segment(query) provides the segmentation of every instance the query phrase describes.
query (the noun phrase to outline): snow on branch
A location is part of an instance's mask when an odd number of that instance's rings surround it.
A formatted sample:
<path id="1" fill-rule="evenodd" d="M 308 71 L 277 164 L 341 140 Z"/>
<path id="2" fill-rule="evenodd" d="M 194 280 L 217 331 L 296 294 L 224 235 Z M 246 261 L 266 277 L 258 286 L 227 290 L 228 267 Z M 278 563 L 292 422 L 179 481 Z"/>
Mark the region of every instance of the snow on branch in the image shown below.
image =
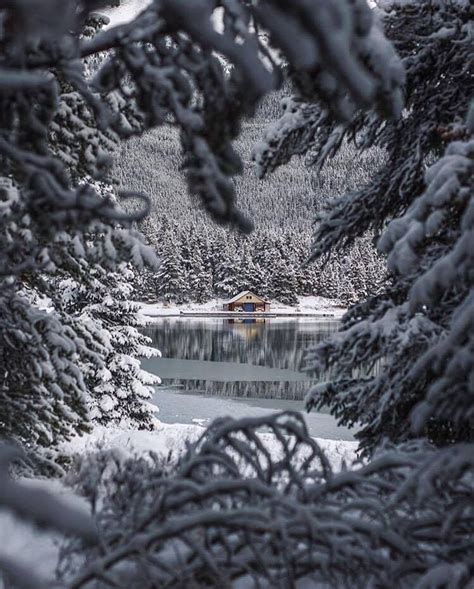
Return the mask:
<path id="1" fill-rule="evenodd" d="M 380 121 L 370 114 L 358 114 L 349 125 L 343 126 L 343 134 L 362 149 L 375 145 L 384 149 L 387 157 L 367 185 L 337 196 L 317 218 L 314 237 L 313 259 L 325 255 L 335 247 L 343 248 L 368 229 L 384 232 L 378 242 L 379 249 L 387 258 L 389 271 L 383 289 L 349 310 L 338 333 L 308 352 L 305 365 L 311 375 L 327 376 L 329 383 L 311 390 L 307 406 L 319 408 L 328 405 L 341 423 L 359 425 L 358 437 L 363 450 L 369 455 L 387 438 L 394 442 L 404 442 L 416 437 L 425 437 L 440 446 L 471 441 L 474 421 L 473 386 L 472 290 L 473 286 L 473 146 L 472 102 L 473 81 L 467 65 L 471 62 L 472 29 L 468 4 L 463 2 L 437 3 L 433 11 L 425 2 L 383 2 L 388 11 L 379 11 L 387 35 L 401 55 L 406 72 L 406 106 L 401 119 Z M 341 124 L 328 118 L 321 135 L 329 138 L 317 154 L 315 164 L 319 164 L 327 146 L 339 139 Z"/>
<path id="2" fill-rule="evenodd" d="M 404 213 L 423 189 L 423 176 L 426 165 L 438 156 L 451 140 L 464 138 L 463 124 L 474 89 L 468 65 L 471 60 L 472 31 L 469 23 L 471 19 L 468 2 L 449 2 L 432 10 L 427 2 L 384 2 L 375 11 L 385 33 L 400 57 L 405 73 L 403 88 L 405 103 L 401 116 L 388 118 L 384 98 L 378 108 L 383 117 L 357 111 L 348 123 L 332 116 L 322 118 L 314 138 L 309 135 L 305 149 L 299 145 L 298 153 L 308 153 L 307 162 L 314 167 L 316 175 L 326 160 L 334 155 L 334 148 L 342 144 L 342 139 L 348 140 L 361 150 L 376 146 L 386 152 L 379 169 L 373 172 L 370 182 L 331 199 L 325 209 L 318 215 L 314 238 L 313 258 L 325 256 L 330 250 L 344 247 L 369 230 L 382 231 L 385 221 Z M 375 60 L 369 59 L 368 63 L 376 63 L 379 68 L 392 70 L 392 60 L 376 42 L 370 46 L 380 52 Z M 392 82 L 386 79 L 385 91 L 394 97 Z M 320 101 L 303 97 L 304 102 L 324 108 Z M 286 149 L 285 140 L 279 148 L 291 152 L 291 135 Z M 391 53 L 392 45 L 386 45 L 387 52 Z M 374 35 L 378 36 L 377 27 L 373 27 Z M 269 158 L 274 151 L 268 147 Z"/>
<path id="3" fill-rule="evenodd" d="M 391 223 L 380 241 L 380 248 L 388 254 L 388 263 L 393 272 L 403 276 L 413 274 L 420 266 L 425 270 L 413 279 L 408 296 L 411 312 L 431 313 L 445 301 L 452 299 L 452 312 L 446 317 L 448 333 L 421 356 L 411 370 L 410 377 L 413 381 L 426 378 L 427 373 L 435 381 L 428 388 L 426 398 L 416 406 L 412 415 L 412 424 L 415 431 L 422 431 L 432 417 L 441 414 L 459 427 L 469 429 L 474 420 L 474 408 L 468 396 L 472 393 L 472 356 L 474 349 L 474 299 L 472 289 L 472 270 L 474 263 L 474 243 L 473 239 L 474 223 L 474 141 L 470 139 L 464 142 L 456 141 L 450 144 L 445 153 L 425 174 L 426 189 L 407 211 L 405 215 Z"/>
<path id="4" fill-rule="evenodd" d="M 287 62 L 301 78 L 301 86 L 313 83 L 312 93 L 342 111 L 346 110 L 334 98 L 333 93 L 347 97 L 350 103 L 363 108 L 372 106 L 384 92 L 384 105 L 394 104 L 392 111 L 399 110 L 398 85 L 402 80 L 395 67 L 377 68 L 366 56 L 382 46 L 385 58 L 390 51 L 380 32 L 375 35 L 371 12 L 364 2 L 284 2 L 263 0 L 251 5 L 245 2 L 179 1 L 155 0 L 130 23 L 112 28 L 91 38 L 77 39 L 92 5 L 87 3 L 76 13 L 74 2 L 65 0 L 57 12 L 51 0 L 39 5 L 25 0 L 19 4 L 9 3 L 3 10 L 7 23 L 5 42 L 12 44 L 12 55 L 21 56 L 24 75 L 14 59 L 5 61 L 0 72 L 0 88 L 17 96 L 11 104 L 11 120 L 15 120 L 9 143 L 0 144 L 0 153 L 20 166 L 30 178 L 35 177 L 33 189 L 42 193 L 47 207 L 65 209 L 75 223 L 85 218 L 86 210 L 106 220 L 117 217 L 103 201 L 95 206 L 93 193 L 86 197 L 70 190 L 63 165 L 102 178 L 110 164 L 107 154 L 119 139 L 161 124 L 174 124 L 181 129 L 186 174 L 190 192 L 196 195 L 215 220 L 249 231 L 252 226 L 237 209 L 231 177 L 240 172 L 242 166 L 231 144 L 239 132 L 242 119 L 253 112 L 259 100 L 279 83 L 281 65 L 267 56 L 280 51 L 280 64 Z M 102 64 L 92 80 L 86 80 L 78 58 L 102 55 Z M 214 14 L 218 7 L 222 12 L 223 30 L 217 30 Z M 28 154 L 22 138 L 25 128 L 36 130 L 29 137 Z M 29 70 L 36 69 L 41 78 L 41 68 L 49 71 L 47 84 Z M 21 86 L 42 82 L 36 92 L 29 94 Z M 57 143 L 52 153 L 47 148 L 49 132 Z M 260 40 L 265 34 L 272 51 Z M 55 18 L 47 22 L 48 12 L 54 12 Z M 231 72 L 218 56 L 233 66 Z M 62 161 L 62 167 L 53 153 Z"/>

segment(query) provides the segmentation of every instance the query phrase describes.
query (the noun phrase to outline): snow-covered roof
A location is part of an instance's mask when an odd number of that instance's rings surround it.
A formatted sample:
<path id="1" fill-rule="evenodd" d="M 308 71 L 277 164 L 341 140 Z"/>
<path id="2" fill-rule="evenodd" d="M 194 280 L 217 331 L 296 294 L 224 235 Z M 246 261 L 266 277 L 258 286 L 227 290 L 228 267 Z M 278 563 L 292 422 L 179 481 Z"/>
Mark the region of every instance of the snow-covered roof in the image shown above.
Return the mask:
<path id="1" fill-rule="evenodd" d="M 263 302 L 269 302 L 252 292 L 248 290 L 245 290 L 236 295 L 229 300 L 225 301 L 224 300 L 224 304 L 228 304 L 233 303 L 237 301 L 244 296 L 249 294 L 252 295 L 257 298 Z"/>

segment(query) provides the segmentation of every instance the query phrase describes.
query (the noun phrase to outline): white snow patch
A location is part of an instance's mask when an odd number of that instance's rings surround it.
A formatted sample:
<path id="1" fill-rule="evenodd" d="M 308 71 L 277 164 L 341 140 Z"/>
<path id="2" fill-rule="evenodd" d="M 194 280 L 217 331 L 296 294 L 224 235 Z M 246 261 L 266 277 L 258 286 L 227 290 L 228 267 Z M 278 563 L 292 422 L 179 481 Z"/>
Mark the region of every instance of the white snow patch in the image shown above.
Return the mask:
<path id="1" fill-rule="evenodd" d="M 151 0 L 121 0 L 120 6 L 101 9 L 99 13 L 105 14 L 111 21 L 103 28 L 105 29 L 132 21 L 135 17 L 151 3 Z"/>

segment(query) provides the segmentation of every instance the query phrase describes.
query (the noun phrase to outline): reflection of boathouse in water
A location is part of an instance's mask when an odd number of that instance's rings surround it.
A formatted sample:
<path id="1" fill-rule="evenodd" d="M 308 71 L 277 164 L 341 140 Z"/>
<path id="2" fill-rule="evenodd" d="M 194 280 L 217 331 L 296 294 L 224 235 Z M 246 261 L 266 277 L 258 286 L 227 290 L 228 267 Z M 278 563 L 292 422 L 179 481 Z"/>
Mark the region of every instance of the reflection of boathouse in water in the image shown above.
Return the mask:
<path id="1" fill-rule="evenodd" d="M 223 310 L 227 311 L 256 312 L 270 312 L 270 303 L 249 290 L 241 292 L 223 304 Z"/>
<path id="2" fill-rule="evenodd" d="M 249 340 L 257 339 L 261 337 L 262 331 L 265 327 L 266 318 L 260 316 L 252 317 L 242 316 L 244 317 L 232 317 L 227 319 L 226 323 L 231 327 L 232 331 L 244 339 Z"/>

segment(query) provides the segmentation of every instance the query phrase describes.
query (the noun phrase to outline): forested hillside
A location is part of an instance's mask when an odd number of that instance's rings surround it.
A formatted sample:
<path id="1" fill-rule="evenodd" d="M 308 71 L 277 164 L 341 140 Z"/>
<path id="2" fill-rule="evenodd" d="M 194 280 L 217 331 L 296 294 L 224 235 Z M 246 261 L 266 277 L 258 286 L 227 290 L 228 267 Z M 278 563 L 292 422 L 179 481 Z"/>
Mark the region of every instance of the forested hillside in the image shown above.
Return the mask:
<path id="1" fill-rule="evenodd" d="M 317 179 L 301 158 L 296 158 L 287 166 L 260 180 L 256 176 L 252 153 L 253 149 L 282 110 L 281 101 L 284 95 L 280 92 L 266 99 L 255 120 L 246 122 L 236 146 L 244 164 L 243 174 L 235 182 L 239 206 L 246 215 L 254 220 L 255 232 L 246 235 L 217 226 L 190 200 L 180 168 L 182 164 L 177 133 L 169 127 L 163 127 L 124 143 L 116 159 L 114 174 L 121 186 L 146 193 L 152 200 L 152 213 L 141 223 L 140 228 L 161 258 L 161 267 L 157 272 L 147 271 L 136 279 L 137 296 L 147 301 L 164 300 L 179 303 L 192 301 L 203 302 L 214 297 L 229 297 L 244 289 L 254 290 L 263 296 L 289 304 L 296 303 L 298 295 L 316 295 L 337 299 L 347 304 L 376 291 L 384 271 L 381 259 L 375 252 L 370 235 L 358 240 L 351 248 L 331 258 L 330 263 L 317 262 L 304 267 L 309 254 L 315 214 L 330 198 L 366 181 L 383 159 L 380 149 L 360 155 L 348 146 L 336 156 Z"/>

